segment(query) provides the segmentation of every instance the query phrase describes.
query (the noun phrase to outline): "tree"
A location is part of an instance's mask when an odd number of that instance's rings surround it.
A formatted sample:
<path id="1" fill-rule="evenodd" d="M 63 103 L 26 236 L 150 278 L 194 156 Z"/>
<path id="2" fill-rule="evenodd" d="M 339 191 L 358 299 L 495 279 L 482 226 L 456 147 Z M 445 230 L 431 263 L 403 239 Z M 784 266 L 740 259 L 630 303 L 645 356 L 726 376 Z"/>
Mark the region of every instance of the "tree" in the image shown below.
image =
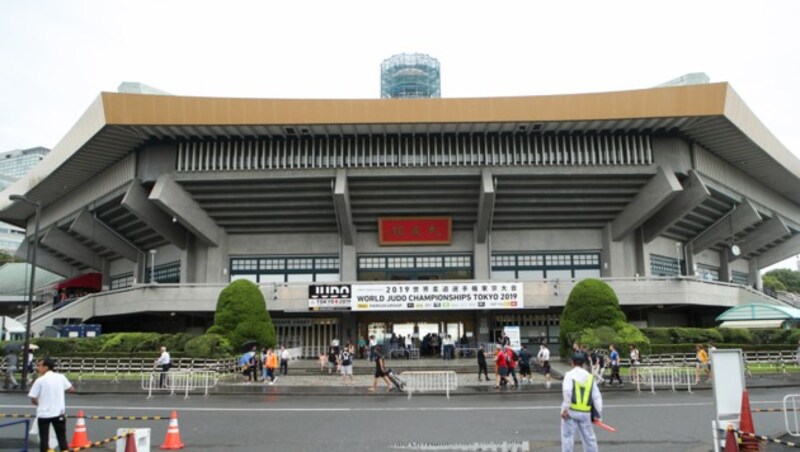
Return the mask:
<path id="1" fill-rule="evenodd" d="M 561 317 L 559 338 L 561 356 L 567 356 L 571 348 L 571 342 L 586 329 L 594 329 L 605 326 L 620 330 L 622 326 L 627 324 L 626 316 L 621 310 L 617 296 L 611 287 L 603 281 L 596 279 L 584 279 L 574 286 L 570 294 Z"/>
<path id="2" fill-rule="evenodd" d="M 228 285 L 219 295 L 213 325 L 206 334 L 217 334 L 227 339 L 228 343 L 235 349 L 240 348 L 247 341 L 257 341 L 261 346 L 274 347 L 276 343 L 276 332 L 260 289 L 255 283 L 245 280 L 237 280 Z"/>
<path id="3" fill-rule="evenodd" d="M 773 289 L 776 290 L 787 290 L 796 293 L 800 293 L 800 272 L 788 269 L 775 269 L 764 274 L 764 282 L 766 283 L 768 277 L 774 278 L 784 285 L 785 289 Z"/>
<path id="4" fill-rule="evenodd" d="M 762 279 L 764 287 L 776 291 L 786 291 L 787 289 L 786 285 L 773 275 L 765 274 Z"/>

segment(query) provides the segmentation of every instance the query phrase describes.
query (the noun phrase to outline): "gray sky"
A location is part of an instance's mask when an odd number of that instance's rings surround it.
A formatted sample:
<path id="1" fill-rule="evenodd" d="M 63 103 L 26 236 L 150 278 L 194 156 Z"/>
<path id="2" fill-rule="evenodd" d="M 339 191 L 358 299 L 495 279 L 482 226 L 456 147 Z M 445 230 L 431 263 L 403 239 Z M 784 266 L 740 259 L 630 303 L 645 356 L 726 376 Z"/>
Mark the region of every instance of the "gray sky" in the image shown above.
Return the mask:
<path id="1" fill-rule="evenodd" d="M 610 91 L 649 87 L 689 72 L 706 72 L 713 81 L 728 81 L 772 132 L 791 150 L 800 155 L 800 130 L 793 107 L 800 103 L 800 1 L 570 1 L 566 2 L 524 1 L 332 1 L 54 1 L 0 1 L 0 151 L 44 145 L 52 148 L 101 91 L 115 91 L 121 81 L 138 81 L 178 95 L 273 98 L 379 98 L 379 65 L 383 59 L 401 52 L 424 52 L 442 63 L 442 97 L 477 97 Z"/>

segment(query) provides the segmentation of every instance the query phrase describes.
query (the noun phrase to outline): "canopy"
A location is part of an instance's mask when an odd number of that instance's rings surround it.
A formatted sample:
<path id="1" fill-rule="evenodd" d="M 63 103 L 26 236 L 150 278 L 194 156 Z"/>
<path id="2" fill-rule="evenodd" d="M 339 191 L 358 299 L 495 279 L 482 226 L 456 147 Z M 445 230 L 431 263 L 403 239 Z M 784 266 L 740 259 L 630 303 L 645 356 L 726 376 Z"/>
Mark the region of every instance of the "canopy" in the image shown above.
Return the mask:
<path id="1" fill-rule="evenodd" d="M 719 315 L 716 320 L 721 322 L 736 321 L 789 320 L 800 321 L 800 310 L 792 307 L 757 303 L 752 303 L 731 308 Z"/>
<path id="2" fill-rule="evenodd" d="M 740 320 L 738 321 L 726 321 L 721 324 L 719 328 L 733 328 L 756 329 L 778 329 L 783 327 L 784 320 Z"/>
<path id="3" fill-rule="evenodd" d="M 98 292 L 101 290 L 102 280 L 102 275 L 99 273 L 88 273 L 61 281 L 61 282 L 56 285 L 56 290 L 73 288 L 88 289 Z"/>

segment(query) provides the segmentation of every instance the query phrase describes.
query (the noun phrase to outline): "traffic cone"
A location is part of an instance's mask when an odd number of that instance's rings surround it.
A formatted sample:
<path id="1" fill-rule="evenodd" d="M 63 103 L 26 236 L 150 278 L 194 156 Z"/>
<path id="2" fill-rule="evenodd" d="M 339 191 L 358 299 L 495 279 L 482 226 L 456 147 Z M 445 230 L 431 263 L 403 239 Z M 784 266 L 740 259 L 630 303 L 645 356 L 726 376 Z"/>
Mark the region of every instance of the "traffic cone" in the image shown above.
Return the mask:
<path id="1" fill-rule="evenodd" d="M 137 452 L 137 450 L 134 431 L 132 429 L 127 436 L 125 448 L 124 452 Z"/>
<path id="2" fill-rule="evenodd" d="M 724 452 L 739 452 L 739 449 L 736 436 L 734 432 L 733 426 L 729 424 L 727 428 L 727 431 L 725 439 L 725 447 Z"/>
<path id="3" fill-rule="evenodd" d="M 181 442 L 176 411 L 172 411 L 170 415 L 170 422 L 168 428 L 167 433 L 164 444 L 159 448 L 163 450 L 167 450 L 182 449 L 185 445 Z"/>
<path id="4" fill-rule="evenodd" d="M 91 442 L 88 437 L 83 410 L 79 410 L 77 416 L 77 421 L 74 430 L 73 436 L 69 445 L 70 448 L 74 448 L 85 447 L 91 444 Z"/>
<path id="5" fill-rule="evenodd" d="M 755 434 L 755 430 L 750 407 L 749 396 L 747 390 L 744 390 L 742 396 L 742 401 L 740 419 L 740 431 L 743 433 Z M 759 439 L 749 435 L 742 434 L 740 451 L 760 451 L 761 449 Z"/>

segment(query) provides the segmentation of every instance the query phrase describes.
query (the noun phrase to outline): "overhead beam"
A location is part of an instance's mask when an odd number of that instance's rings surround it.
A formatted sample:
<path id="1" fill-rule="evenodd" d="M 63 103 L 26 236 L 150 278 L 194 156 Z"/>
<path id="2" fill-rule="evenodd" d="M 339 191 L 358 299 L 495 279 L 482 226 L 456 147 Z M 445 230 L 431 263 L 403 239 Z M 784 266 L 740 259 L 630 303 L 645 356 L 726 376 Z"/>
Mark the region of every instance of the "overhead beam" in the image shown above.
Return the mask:
<path id="1" fill-rule="evenodd" d="M 753 253 L 769 244 L 791 234 L 790 230 L 783 219 L 779 215 L 775 214 L 771 219 L 763 223 L 747 234 L 739 246 L 741 251 L 739 256 L 734 256 L 727 250 L 729 263 L 743 256 Z"/>
<path id="2" fill-rule="evenodd" d="M 660 210 L 643 224 L 643 238 L 646 244 L 650 242 L 673 226 L 685 216 L 711 196 L 710 192 L 702 180 L 694 170 L 690 170 L 688 177 L 683 185 L 683 190 L 679 193 Z"/>
<path id="3" fill-rule="evenodd" d="M 758 256 L 758 265 L 759 269 L 767 267 L 795 255 L 800 254 L 800 234 L 795 234 L 789 239 L 775 247 Z"/>
<path id="4" fill-rule="evenodd" d="M 651 217 L 676 196 L 683 188 L 672 170 L 659 167 L 656 174 L 641 190 L 617 217 L 612 221 L 612 237 L 614 241 L 622 240 Z"/>
<path id="5" fill-rule="evenodd" d="M 748 199 L 744 199 L 742 203 L 704 231 L 699 234 L 692 242 L 694 253 L 699 253 L 719 242 L 730 238 L 761 220 L 761 216 L 753 205 Z"/>
<path id="6" fill-rule="evenodd" d="M 495 207 L 496 189 L 492 173 L 488 169 L 484 169 L 481 173 L 481 188 L 479 198 L 478 212 L 475 231 L 476 237 L 476 243 L 486 243 L 491 226 Z"/>
<path id="7" fill-rule="evenodd" d="M 333 198 L 336 217 L 338 223 L 339 229 L 344 245 L 354 245 L 356 237 L 356 229 L 353 220 L 346 170 L 339 169 L 336 173 Z"/>
<path id="8" fill-rule="evenodd" d="M 136 181 L 133 182 L 120 203 L 132 214 L 163 237 L 173 245 L 182 250 L 186 248 L 186 230 L 180 225 L 172 221 L 172 216 L 166 213 L 152 202 L 148 198 L 147 190 Z"/>
<path id="9" fill-rule="evenodd" d="M 177 220 L 182 225 L 202 241 L 212 246 L 218 246 L 223 232 L 215 222 L 191 196 L 188 192 L 175 182 L 173 174 L 162 174 L 157 180 L 148 198 L 165 212 Z"/>
<path id="10" fill-rule="evenodd" d="M 56 227 L 51 227 L 44 235 L 41 241 L 42 244 L 83 264 L 99 272 L 102 268 L 102 258 L 89 248 L 78 240 Z"/>
<path id="11" fill-rule="evenodd" d="M 36 266 L 65 277 L 71 277 L 79 274 L 79 269 L 56 257 L 40 248 L 37 253 L 37 257 Z M 15 256 L 27 262 L 29 258 L 28 254 L 29 244 L 27 240 L 22 242 L 15 253 Z"/>
<path id="12" fill-rule="evenodd" d="M 118 235 L 107 225 L 95 217 L 92 213 L 87 210 L 83 210 L 71 224 L 69 230 L 75 232 L 122 257 L 132 262 L 136 262 L 142 252 Z"/>

